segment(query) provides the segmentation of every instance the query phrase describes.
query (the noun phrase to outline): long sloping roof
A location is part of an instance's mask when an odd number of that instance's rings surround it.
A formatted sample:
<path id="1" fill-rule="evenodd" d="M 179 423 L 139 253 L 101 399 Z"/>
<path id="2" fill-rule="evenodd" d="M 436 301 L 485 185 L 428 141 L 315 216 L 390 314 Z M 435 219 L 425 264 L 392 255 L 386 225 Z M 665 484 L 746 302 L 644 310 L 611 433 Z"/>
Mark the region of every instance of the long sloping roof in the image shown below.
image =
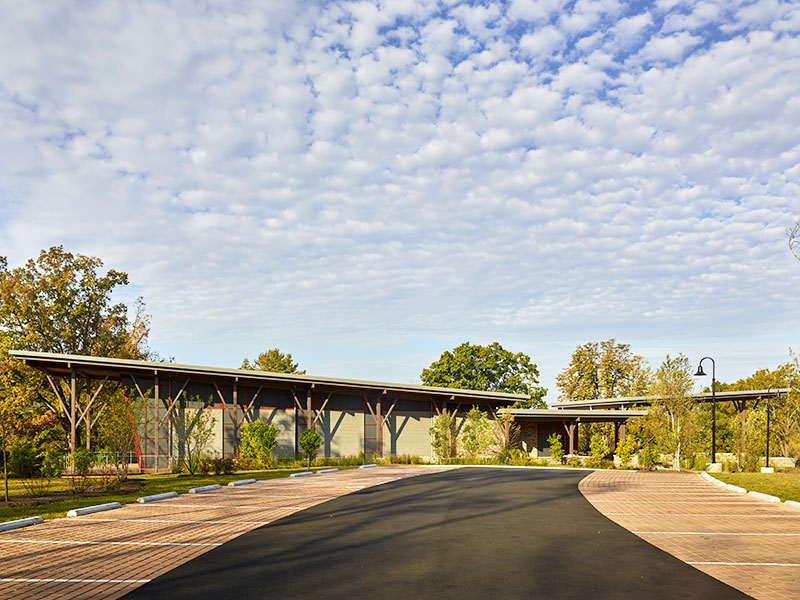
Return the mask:
<path id="1" fill-rule="evenodd" d="M 108 375 L 113 379 L 129 376 L 151 377 L 157 373 L 159 377 L 168 376 L 188 378 L 199 381 L 215 380 L 253 384 L 257 385 L 276 384 L 281 387 L 313 387 L 320 390 L 361 391 L 374 391 L 450 399 L 457 401 L 479 401 L 509 404 L 529 399 L 526 395 L 386 382 L 368 381 L 260 371 L 132 360 L 101 357 L 13 350 L 9 353 L 27 365 L 55 375 L 68 375 L 73 368 L 85 377 L 101 379 Z"/>
<path id="2" fill-rule="evenodd" d="M 624 397 L 593 399 L 589 400 L 560 402 L 552 404 L 553 408 L 564 410 L 571 410 L 584 408 L 589 410 L 620 408 L 636 406 L 648 406 L 655 397 L 647 396 L 638 396 L 634 397 Z M 790 392 L 791 388 L 773 388 L 769 390 L 754 390 L 719 392 L 714 393 L 716 402 L 737 401 L 750 401 L 773 398 L 778 390 L 782 395 Z M 697 402 L 712 402 L 712 394 L 709 392 L 691 395 L 692 399 Z"/>

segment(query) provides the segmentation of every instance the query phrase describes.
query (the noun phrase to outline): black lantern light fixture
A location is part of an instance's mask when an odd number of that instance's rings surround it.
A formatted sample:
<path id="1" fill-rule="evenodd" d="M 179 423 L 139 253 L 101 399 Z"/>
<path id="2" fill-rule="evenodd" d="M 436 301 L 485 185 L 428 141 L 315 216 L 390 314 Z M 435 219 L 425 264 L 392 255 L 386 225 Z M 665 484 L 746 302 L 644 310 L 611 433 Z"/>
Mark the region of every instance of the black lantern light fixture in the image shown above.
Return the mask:
<path id="1" fill-rule="evenodd" d="M 713 358 L 707 356 L 700 360 L 697 371 L 694 376 L 698 377 L 707 376 L 702 367 L 702 362 L 709 359 L 712 363 L 712 383 L 711 387 L 712 399 L 712 442 L 711 447 L 712 463 L 716 463 L 716 412 L 715 389 L 715 362 Z"/>

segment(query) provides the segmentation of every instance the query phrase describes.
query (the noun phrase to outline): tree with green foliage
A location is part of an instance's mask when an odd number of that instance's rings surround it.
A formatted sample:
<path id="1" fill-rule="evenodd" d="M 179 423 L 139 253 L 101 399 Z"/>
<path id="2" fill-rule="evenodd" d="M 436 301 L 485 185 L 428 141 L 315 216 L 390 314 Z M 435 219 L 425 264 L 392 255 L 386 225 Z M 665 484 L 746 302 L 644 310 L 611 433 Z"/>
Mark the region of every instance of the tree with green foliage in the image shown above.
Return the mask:
<path id="1" fill-rule="evenodd" d="M 18 421 L 32 418 L 48 411 L 58 415 L 64 432 L 75 432 L 70 437 L 71 450 L 80 444 L 81 419 L 73 423 L 58 401 L 41 372 L 26 367 L 7 353 L 10 349 L 133 359 L 149 358 L 150 353 L 146 346 L 150 322 L 140 298 L 133 307 L 134 317 L 129 316 L 130 309 L 125 303 L 113 303 L 112 296 L 115 289 L 128 284 L 128 275 L 112 269 L 104 275 L 99 272 L 103 262 L 98 258 L 65 252 L 61 245 L 41 252 L 38 258 L 16 268 L 9 268 L 6 257 L 0 257 L 0 399 L 9 415 L 15 415 Z M 95 401 L 91 412 L 80 406 L 84 433 L 112 391 L 105 390 Z M 89 383 L 81 378 L 76 396 L 84 403 L 91 398 L 99 383 Z M 61 389 L 62 397 L 69 397 L 68 391 Z M 20 423 L 9 423 L 11 430 Z"/>
<path id="2" fill-rule="evenodd" d="M 478 408 L 477 406 L 473 406 L 467 414 L 462 428 L 461 437 L 463 446 L 467 455 L 474 458 L 486 454 L 490 448 L 493 438 L 493 426 L 486 413 Z"/>
<path id="3" fill-rule="evenodd" d="M 547 392 L 545 388 L 538 386 L 539 371 L 528 355 L 521 353 L 513 353 L 503 348 L 499 343 L 495 342 L 487 346 L 475 345 L 466 342 L 450 351 L 445 351 L 438 360 L 422 371 L 421 378 L 423 385 L 522 394 L 528 395 L 530 399 L 520 404 L 520 408 L 547 408 L 543 398 Z"/>
<path id="4" fill-rule="evenodd" d="M 299 446 L 306 453 L 308 462 L 308 469 L 310 472 L 310 465 L 323 441 L 321 436 L 313 429 L 306 429 L 301 435 L 299 441 Z"/>
<path id="5" fill-rule="evenodd" d="M 674 359 L 668 355 L 656 371 L 651 390 L 650 422 L 655 436 L 664 452 L 673 455 L 673 469 L 679 470 L 682 457 L 693 449 L 697 442 L 698 425 L 697 420 L 697 412 L 691 395 L 693 386 L 692 371 L 687 357 L 680 354 Z"/>
<path id="6" fill-rule="evenodd" d="M 562 462 L 565 452 L 562 441 L 561 436 L 556 433 L 552 433 L 547 439 L 549 445 L 550 455 L 552 459 L 558 462 Z"/>
<path id="7" fill-rule="evenodd" d="M 273 348 L 261 353 L 251 362 L 245 358 L 240 369 L 255 370 L 294 374 L 305 374 L 306 370 L 298 371 L 298 363 L 294 362 L 291 353 L 284 354 L 277 348 Z"/>
<path id="8" fill-rule="evenodd" d="M 242 456 L 256 460 L 259 466 L 263 468 L 268 468 L 273 466 L 273 462 L 272 453 L 277 446 L 278 429 L 272 424 L 263 419 L 257 419 L 242 426 L 241 447 L 241 452 Z"/>
<path id="9" fill-rule="evenodd" d="M 610 451 L 606 438 L 600 433 L 595 433 L 590 440 L 590 453 L 589 466 L 596 468 L 601 468 L 603 461 Z"/>
<path id="10" fill-rule="evenodd" d="M 619 441 L 616 448 L 615 453 L 620 459 L 620 465 L 623 469 L 628 467 L 634 455 L 636 455 L 638 449 L 638 445 L 635 436 L 629 434 Z"/>
<path id="11" fill-rule="evenodd" d="M 145 410 L 145 400 L 137 395 L 127 398 L 119 394 L 114 394 L 105 404 L 101 419 L 99 423 L 99 439 L 104 448 L 106 457 L 112 465 L 116 487 L 128 477 L 129 457 L 135 449 L 137 431 L 142 421 Z"/>
<path id="12" fill-rule="evenodd" d="M 556 378 L 557 385 L 560 391 L 559 399 L 563 401 L 574 401 L 642 395 L 646 393 L 650 378 L 649 369 L 641 356 L 632 353 L 628 344 L 617 343 L 614 338 L 599 342 L 589 342 L 576 348 L 571 357 L 569 366 L 562 370 Z"/>
<path id="13" fill-rule="evenodd" d="M 497 458 L 500 462 L 507 463 L 511 456 L 512 450 L 516 449 L 520 440 L 520 425 L 516 423 L 513 414 L 508 410 L 499 410 L 494 422 L 494 430 L 497 452 L 496 451 Z"/>
<path id="14" fill-rule="evenodd" d="M 456 457 L 457 453 L 457 444 L 458 436 L 455 413 L 446 410 L 433 418 L 431 427 L 429 431 L 431 438 L 431 444 L 434 455 L 438 460 L 443 462 Z"/>
<path id="15" fill-rule="evenodd" d="M 178 447 L 178 451 L 180 458 L 180 466 L 193 476 L 197 472 L 204 457 L 207 449 L 214 436 L 214 427 L 216 420 L 206 408 L 205 404 L 196 395 L 188 403 L 186 399 L 186 392 L 178 408 L 170 414 L 170 421 Z"/>

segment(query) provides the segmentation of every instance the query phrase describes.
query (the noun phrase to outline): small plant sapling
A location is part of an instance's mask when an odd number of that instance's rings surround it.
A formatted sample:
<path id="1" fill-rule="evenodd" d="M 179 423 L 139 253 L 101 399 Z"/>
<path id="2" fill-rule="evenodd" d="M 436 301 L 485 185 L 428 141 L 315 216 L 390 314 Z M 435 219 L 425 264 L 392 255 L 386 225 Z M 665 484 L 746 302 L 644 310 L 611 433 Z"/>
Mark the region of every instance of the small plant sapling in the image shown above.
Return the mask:
<path id="1" fill-rule="evenodd" d="M 313 429 L 308 429 L 302 433 L 299 442 L 300 447 L 304 450 L 307 455 L 307 470 L 310 471 L 310 465 L 312 460 L 315 456 L 318 449 L 322 442 L 321 436 Z"/>

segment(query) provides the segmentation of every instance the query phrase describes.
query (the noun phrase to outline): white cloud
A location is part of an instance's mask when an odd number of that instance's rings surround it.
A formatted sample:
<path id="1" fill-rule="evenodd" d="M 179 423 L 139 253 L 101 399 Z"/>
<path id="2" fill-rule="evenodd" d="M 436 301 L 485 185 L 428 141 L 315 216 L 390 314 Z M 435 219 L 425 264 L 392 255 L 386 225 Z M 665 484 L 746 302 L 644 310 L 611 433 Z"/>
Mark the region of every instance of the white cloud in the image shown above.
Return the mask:
<path id="1" fill-rule="evenodd" d="M 519 43 L 520 50 L 528 57 L 542 57 L 546 58 L 555 53 L 564 49 L 566 43 L 566 39 L 562 32 L 552 26 L 548 26 L 537 30 L 530 34 L 527 34 L 522 37 Z"/>
<path id="2" fill-rule="evenodd" d="M 15 265 L 53 243 L 103 257 L 107 265 L 128 271 L 153 313 L 155 347 L 186 362 L 232 363 L 274 344 L 311 357 L 310 372 L 413 381 L 424 362 L 461 340 L 498 341 L 535 356 L 547 386 L 578 343 L 611 337 L 671 353 L 697 350 L 701 336 L 721 348 L 755 342 L 772 358 L 785 350 L 798 323 L 791 294 L 762 292 L 798 273 L 781 232 L 800 215 L 800 44 L 793 28 L 797 11 L 779 4 L 757 18 L 747 10 L 700 2 L 687 8 L 661 3 L 648 13 L 633 12 L 625 3 L 580 1 L 573 4 L 513 1 L 508 6 L 428 2 L 272 3 L 177 11 L 167 5 L 38 6 L 8 3 L 0 29 L 0 247 Z M 365 373 L 361 360 L 384 365 L 399 356 L 405 372 Z M 752 365 L 732 354 L 731 363 Z"/>

